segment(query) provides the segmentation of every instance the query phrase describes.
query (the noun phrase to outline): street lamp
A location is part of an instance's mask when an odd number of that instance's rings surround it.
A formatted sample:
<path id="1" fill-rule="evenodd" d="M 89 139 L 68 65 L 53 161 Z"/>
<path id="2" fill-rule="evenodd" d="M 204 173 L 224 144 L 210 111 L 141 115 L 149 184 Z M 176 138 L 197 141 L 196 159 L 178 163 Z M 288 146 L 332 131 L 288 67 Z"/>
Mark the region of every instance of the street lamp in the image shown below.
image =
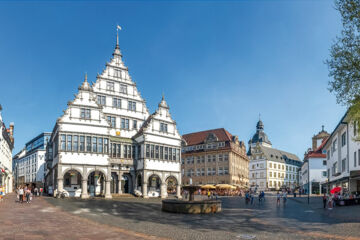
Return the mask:
<path id="1" fill-rule="evenodd" d="M 310 175 L 309 162 L 309 158 L 308 161 L 308 205 L 310 201 Z"/>

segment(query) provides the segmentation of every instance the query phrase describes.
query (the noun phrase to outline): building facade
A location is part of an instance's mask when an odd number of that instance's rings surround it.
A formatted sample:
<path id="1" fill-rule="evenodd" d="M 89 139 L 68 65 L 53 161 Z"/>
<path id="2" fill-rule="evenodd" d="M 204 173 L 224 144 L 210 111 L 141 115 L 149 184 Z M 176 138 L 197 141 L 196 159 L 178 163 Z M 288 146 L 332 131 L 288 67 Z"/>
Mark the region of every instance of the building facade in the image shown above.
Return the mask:
<path id="1" fill-rule="evenodd" d="M 2 108 L 0 104 L 0 187 L 6 192 L 4 193 L 9 193 L 13 191 L 13 185 L 12 156 L 12 152 L 14 144 L 14 136 L 13 138 L 14 124 L 10 122 L 10 127 L 7 129 L 4 122 L 2 118 Z"/>
<path id="2" fill-rule="evenodd" d="M 331 135 L 323 129 L 318 134 L 313 136 L 312 141 L 312 148 L 307 151 L 304 156 L 304 160 L 301 168 L 300 179 L 300 186 L 306 192 L 310 191 L 311 194 L 321 194 L 326 191 L 324 183 L 327 181 L 327 172 L 326 151 L 324 147 L 328 138 Z"/>
<path id="3" fill-rule="evenodd" d="M 42 133 L 26 143 L 25 148 L 15 155 L 13 159 L 13 163 L 15 166 L 14 170 L 15 182 L 16 186 L 23 186 L 25 185 L 33 187 L 44 187 L 45 165 L 45 161 L 46 147 L 52 133 L 44 132 L 46 133 Z"/>
<path id="4" fill-rule="evenodd" d="M 299 183 L 299 171 L 302 163 L 298 157 L 294 154 L 273 148 L 272 145 L 264 131 L 264 125 L 261 120 L 259 120 L 256 127 L 256 132 L 253 137 L 249 141 L 249 145 L 248 156 L 250 161 L 249 166 L 249 173 L 250 187 L 261 191 L 270 190 L 277 190 L 283 188 L 294 189 L 298 187 Z"/>
<path id="5" fill-rule="evenodd" d="M 57 192 L 64 192 L 71 196 L 86 198 L 90 196 L 104 196 L 111 199 L 111 194 L 132 193 L 138 191 L 144 198 L 160 196 L 164 198 L 170 193 L 176 192 L 180 198 L 181 170 L 180 154 L 181 148 L 181 137 L 177 130 L 176 123 L 171 116 L 169 107 L 163 97 L 156 111 L 150 115 L 145 101 L 141 96 L 136 84 L 130 76 L 128 70 L 123 61 L 117 38 L 116 46 L 111 58 L 102 73 L 97 76 L 96 82 L 90 85 L 86 77 L 73 101 L 68 102 L 68 106 L 64 113 L 57 121 L 53 130 L 47 150 L 47 162 L 46 185 Z"/>
<path id="6" fill-rule="evenodd" d="M 328 182 L 324 184 L 330 189 L 334 187 L 339 186 L 343 188 L 343 191 L 352 193 L 355 192 L 360 192 L 360 142 L 355 140 L 359 138 L 359 133 L 356 124 L 348 119 L 348 112 L 346 112 L 330 136 L 324 147 L 327 154 L 327 168 Z"/>
<path id="7" fill-rule="evenodd" d="M 249 161 L 247 157 L 244 142 L 238 140 L 238 137 L 232 135 L 226 130 L 222 128 L 221 129 L 217 129 L 191 133 L 183 135 L 182 160 L 182 165 L 183 183 L 187 185 L 190 184 L 198 185 L 207 184 L 230 184 L 242 187 L 248 186 L 248 167 Z"/>

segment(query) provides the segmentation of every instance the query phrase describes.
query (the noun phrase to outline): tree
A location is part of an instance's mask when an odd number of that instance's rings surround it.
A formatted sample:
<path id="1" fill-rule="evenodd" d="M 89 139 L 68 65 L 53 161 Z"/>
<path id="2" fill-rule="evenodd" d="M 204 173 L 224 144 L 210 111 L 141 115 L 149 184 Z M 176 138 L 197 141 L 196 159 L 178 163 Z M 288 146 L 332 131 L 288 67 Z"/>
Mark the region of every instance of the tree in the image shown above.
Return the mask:
<path id="1" fill-rule="evenodd" d="M 349 112 L 348 114 L 351 121 L 357 122 L 357 129 L 360 130 L 360 0 L 335 0 L 335 7 L 340 13 L 342 20 L 343 29 L 340 35 L 336 39 L 330 50 L 330 58 L 325 61 L 329 69 L 329 76 L 333 78 L 329 83 L 329 88 L 330 92 L 334 92 L 338 103 L 345 105 L 349 107 Z"/>

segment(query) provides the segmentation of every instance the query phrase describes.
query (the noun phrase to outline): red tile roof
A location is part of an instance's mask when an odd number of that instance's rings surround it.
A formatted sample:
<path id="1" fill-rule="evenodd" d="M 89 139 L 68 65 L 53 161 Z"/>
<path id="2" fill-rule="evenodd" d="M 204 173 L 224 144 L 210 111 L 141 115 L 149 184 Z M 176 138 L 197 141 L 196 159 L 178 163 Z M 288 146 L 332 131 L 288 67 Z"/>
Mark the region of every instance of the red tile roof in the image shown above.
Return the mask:
<path id="1" fill-rule="evenodd" d="M 219 128 L 219 129 L 208 130 L 204 131 L 186 134 L 182 136 L 183 138 L 186 142 L 188 146 L 193 145 L 195 145 L 203 143 L 210 133 L 211 133 L 215 134 L 219 141 L 230 141 L 232 140 L 232 136 L 228 131 L 223 128 Z"/>
<path id="2" fill-rule="evenodd" d="M 310 151 L 305 155 L 305 159 L 312 158 L 326 158 L 326 154 L 323 153 L 323 147 L 324 147 L 326 143 L 329 138 L 330 137 L 328 137 L 324 139 L 319 147 L 314 151 Z"/>

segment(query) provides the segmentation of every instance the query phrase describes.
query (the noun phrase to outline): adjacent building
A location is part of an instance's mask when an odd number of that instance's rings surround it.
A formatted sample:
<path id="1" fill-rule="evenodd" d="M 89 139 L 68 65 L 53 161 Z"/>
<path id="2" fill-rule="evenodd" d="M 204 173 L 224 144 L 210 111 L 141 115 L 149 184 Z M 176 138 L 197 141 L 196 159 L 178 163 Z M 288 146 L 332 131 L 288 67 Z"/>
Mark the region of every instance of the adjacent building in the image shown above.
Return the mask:
<path id="1" fill-rule="evenodd" d="M 68 102 L 68 106 L 64 113 L 56 122 L 47 149 L 47 162 L 46 181 L 49 191 L 63 192 L 71 196 L 86 198 L 90 196 L 104 196 L 111 199 L 111 194 L 132 193 L 137 190 L 146 198 L 160 196 L 164 198 L 170 193 L 176 192 L 180 198 L 181 172 L 181 137 L 177 130 L 177 126 L 170 113 L 170 109 L 163 96 L 155 112 L 150 114 L 145 101 L 138 90 L 137 85 L 132 79 L 123 61 L 117 38 L 116 46 L 111 58 L 102 73 L 97 76 L 95 83 L 91 84 L 87 81 L 87 75 L 73 100 Z"/>
<path id="2" fill-rule="evenodd" d="M 295 154 L 273 148 L 271 143 L 264 131 L 264 124 L 260 119 L 256 126 L 256 132 L 249 141 L 249 145 L 248 156 L 250 161 L 249 168 L 250 187 L 253 189 L 264 190 L 277 190 L 283 188 L 294 189 L 298 187 L 299 183 L 299 172 L 302 162 Z"/>
<path id="3" fill-rule="evenodd" d="M 15 155 L 13 159 L 14 170 L 15 182 L 16 186 L 22 186 L 26 185 L 28 186 L 41 188 L 44 187 L 45 162 L 46 147 L 52 133 L 46 132 L 40 134 L 25 144 L 25 148 Z"/>
<path id="4" fill-rule="evenodd" d="M 13 188 L 12 157 L 12 152 L 14 145 L 14 139 L 13 135 L 14 131 L 14 124 L 10 122 L 10 127 L 6 129 L 6 126 L 2 118 L 2 108 L 0 104 L 0 187 L 6 192 L 4 193 L 8 193 L 12 192 Z"/>
<path id="5" fill-rule="evenodd" d="M 192 133 L 183 135 L 182 158 L 182 164 L 183 184 L 187 185 L 190 184 L 200 185 L 205 184 L 229 184 L 236 185 L 240 187 L 244 187 L 248 186 L 248 171 L 249 161 L 246 154 L 246 148 L 244 142 L 239 141 L 238 137 L 231 134 L 223 128 L 216 129 Z"/>
<path id="6" fill-rule="evenodd" d="M 326 191 L 324 183 L 327 181 L 327 170 L 326 151 L 324 147 L 330 134 L 324 130 L 324 126 L 322 126 L 322 130 L 318 134 L 313 136 L 312 141 L 312 148 L 308 149 L 308 150 L 305 154 L 303 163 L 301 168 L 300 179 L 300 186 L 306 192 L 310 191 L 311 194 L 321 194 Z"/>
<path id="7" fill-rule="evenodd" d="M 330 189 L 336 186 L 342 187 L 344 192 L 360 192 L 360 142 L 355 140 L 359 138 L 359 132 L 356 124 L 349 120 L 348 112 L 346 112 L 337 125 L 324 146 L 327 154 L 327 170 L 328 182 L 324 184 Z"/>

